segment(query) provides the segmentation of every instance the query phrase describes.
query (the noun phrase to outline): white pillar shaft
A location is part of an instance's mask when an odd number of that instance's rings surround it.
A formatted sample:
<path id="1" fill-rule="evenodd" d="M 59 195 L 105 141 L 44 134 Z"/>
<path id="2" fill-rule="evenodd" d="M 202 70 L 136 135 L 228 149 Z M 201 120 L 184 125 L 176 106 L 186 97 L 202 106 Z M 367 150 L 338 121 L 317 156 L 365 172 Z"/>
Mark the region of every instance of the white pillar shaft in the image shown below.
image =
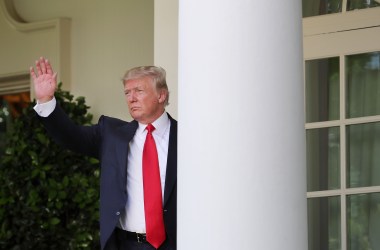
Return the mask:
<path id="1" fill-rule="evenodd" d="M 179 77 L 178 114 L 179 124 L 178 177 L 178 250 L 240 249 L 295 250 L 307 249 L 305 144 L 304 133 L 301 15 L 301 2 L 297 0 L 279 1 L 227 0 L 179 0 Z"/>

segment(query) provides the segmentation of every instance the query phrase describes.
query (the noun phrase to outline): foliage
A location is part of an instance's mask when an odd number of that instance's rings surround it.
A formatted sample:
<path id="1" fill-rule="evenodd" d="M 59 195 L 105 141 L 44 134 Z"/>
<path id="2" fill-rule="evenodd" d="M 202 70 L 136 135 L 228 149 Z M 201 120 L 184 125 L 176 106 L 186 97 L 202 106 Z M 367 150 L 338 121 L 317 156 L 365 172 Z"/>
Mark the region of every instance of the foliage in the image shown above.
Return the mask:
<path id="1" fill-rule="evenodd" d="M 97 160 L 77 154 L 62 148 L 50 139 L 33 110 L 35 103 L 31 103 L 23 112 L 22 116 L 15 120 L 12 132 L 7 135 L 7 145 L 5 154 L 0 160 L 0 249 L 66 249 L 99 249 L 99 228 L 98 224 L 99 216 L 98 212 L 99 204 L 99 169 Z M 78 124 L 90 125 L 93 116 L 87 113 L 88 108 L 83 97 L 74 98 L 70 93 L 61 89 L 60 83 L 55 96 L 57 100 L 68 115 Z"/>

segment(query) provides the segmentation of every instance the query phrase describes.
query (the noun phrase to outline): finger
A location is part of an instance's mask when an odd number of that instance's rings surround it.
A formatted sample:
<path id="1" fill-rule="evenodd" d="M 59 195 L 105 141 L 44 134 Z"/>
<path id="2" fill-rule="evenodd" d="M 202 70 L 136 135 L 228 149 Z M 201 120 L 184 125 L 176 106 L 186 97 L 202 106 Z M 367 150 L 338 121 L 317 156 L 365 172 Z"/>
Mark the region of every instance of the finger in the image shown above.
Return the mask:
<path id="1" fill-rule="evenodd" d="M 30 67 L 30 73 L 31 77 L 33 80 L 33 82 L 36 78 L 35 71 L 34 73 L 34 68 L 32 67 Z"/>
<path id="2" fill-rule="evenodd" d="M 45 60 L 46 70 L 47 74 L 53 75 L 53 71 L 50 63 L 46 58 Z"/>
<path id="3" fill-rule="evenodd" d="M 41 66 L 40 68 L 40 63 L 38 60 L 34 63 L 36 64 L 36 68 L 38 76 L 42 75 Z"/>
<path id="4" fill-rule="evenodd" d="M 47 70 L 46 69 L 45 59 L 42 57 L 40 57 L 40 64 L 41 70 L 43 74 L 46 74 Z"/>

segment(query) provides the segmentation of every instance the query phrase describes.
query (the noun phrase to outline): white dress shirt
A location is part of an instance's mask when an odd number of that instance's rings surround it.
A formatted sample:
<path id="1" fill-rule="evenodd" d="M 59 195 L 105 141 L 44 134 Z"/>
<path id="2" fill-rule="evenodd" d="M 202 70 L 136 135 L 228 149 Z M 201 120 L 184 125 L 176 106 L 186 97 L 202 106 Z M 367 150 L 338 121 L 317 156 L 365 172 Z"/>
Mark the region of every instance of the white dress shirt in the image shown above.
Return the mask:
<path id="1" fill-rule="evenodd" d="M 38 113 L 37 114 L 42 117 L 46 117 L 50 115 L 54 110 L 56 106 L 56 100 L 54 97 L 51 101 L 44 103 L 40 104 L 37 100 L 37 104 L 34 106 L 34 110 Z"/>
<path id="2" fill-rule="evenodd" d="M 128 198 L 124 213 L 120 219 L 120 227 L 125 230 L 133 232 L 144 233 L 146 232 L 145 227 L 144 202 L 143 190 L 142 159 L 143 149 L 147 132 L 145 128 L 148 125 L 139 123 L 138 128 L 134 136 L 129 145 L 129 149 L 127 175 L 127 194 Z M 162 192 L 162 199 L 164 194 L 167 160 L 169 141 L 170 121 L 166 112 L 164 112 L 156 121 L 151 124 L 156 128 L 152 133 L 156 144 L 158 154 Z"/>
<path id="3" fill-rule="evenodd" d="M 142 157 L 143 149 L 147 132 L 146 129 L 147 124 L 143 124 L 139 123 L 138 127 L 134 136 L 129 145 L 129 149 L 127 175 L 127 196 L 128 198 L 125 210 L 121 215 L 118 226 L 125 230 L 133 232 L 146 233 L 145 224 L 143 188 L 142 163 Z M 156 128 L 152 133 L 156 144 L 159 161 L 160 174 L 162 191 L 162 199 L 164 195 L 167 161 L 169 141 L 170 121 L 166 111 L 156 120 L 151 124 Z M 54 97 L 51 101 L 41 104 L 37 103 L 34 108 L 38 115 L 43 117 L 47 117 L 54 111 L 56 104 L 56 100 Z"/>

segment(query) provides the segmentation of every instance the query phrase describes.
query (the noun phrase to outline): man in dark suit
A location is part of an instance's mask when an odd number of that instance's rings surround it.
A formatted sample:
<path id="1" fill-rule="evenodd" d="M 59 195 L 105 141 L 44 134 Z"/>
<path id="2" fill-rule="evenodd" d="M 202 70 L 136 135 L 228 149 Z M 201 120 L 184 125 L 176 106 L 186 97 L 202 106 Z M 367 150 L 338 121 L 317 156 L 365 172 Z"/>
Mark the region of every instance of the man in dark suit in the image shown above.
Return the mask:
<path id="1" fill-rule="evenodd" d="M 30 73 L 33 81 L 37 103 L 35 109 L 48 132 L 57 142 L 70 149 L 99 159 L 101 167 L 100 214 L 100 234 L 102 249 L 110 250 L 119 249 L 123 250 L 144 249 L 176 249 L 176 205 L 177 187 L 176 183 L 177 171 L 177 121 L 165 112 L 165 107 L 168 103 L 169 93 L 166 81 L 165 71 L 161 67 L 148 66 L 133 68 L 126 73 L 123 79 L 124 91 L 129 111 L 134 120 L 129 122 L 105 116 L 101 116 L 97 124 L 92 126 L 79 126 L 73 123 L 62 110 L 54 97 L 54 93 L 57 86 L 57 74 L 53 72 L 52 68 L 48 60 L 41 58 L 36 61 L 36 70 L 31 66 Z"/>

